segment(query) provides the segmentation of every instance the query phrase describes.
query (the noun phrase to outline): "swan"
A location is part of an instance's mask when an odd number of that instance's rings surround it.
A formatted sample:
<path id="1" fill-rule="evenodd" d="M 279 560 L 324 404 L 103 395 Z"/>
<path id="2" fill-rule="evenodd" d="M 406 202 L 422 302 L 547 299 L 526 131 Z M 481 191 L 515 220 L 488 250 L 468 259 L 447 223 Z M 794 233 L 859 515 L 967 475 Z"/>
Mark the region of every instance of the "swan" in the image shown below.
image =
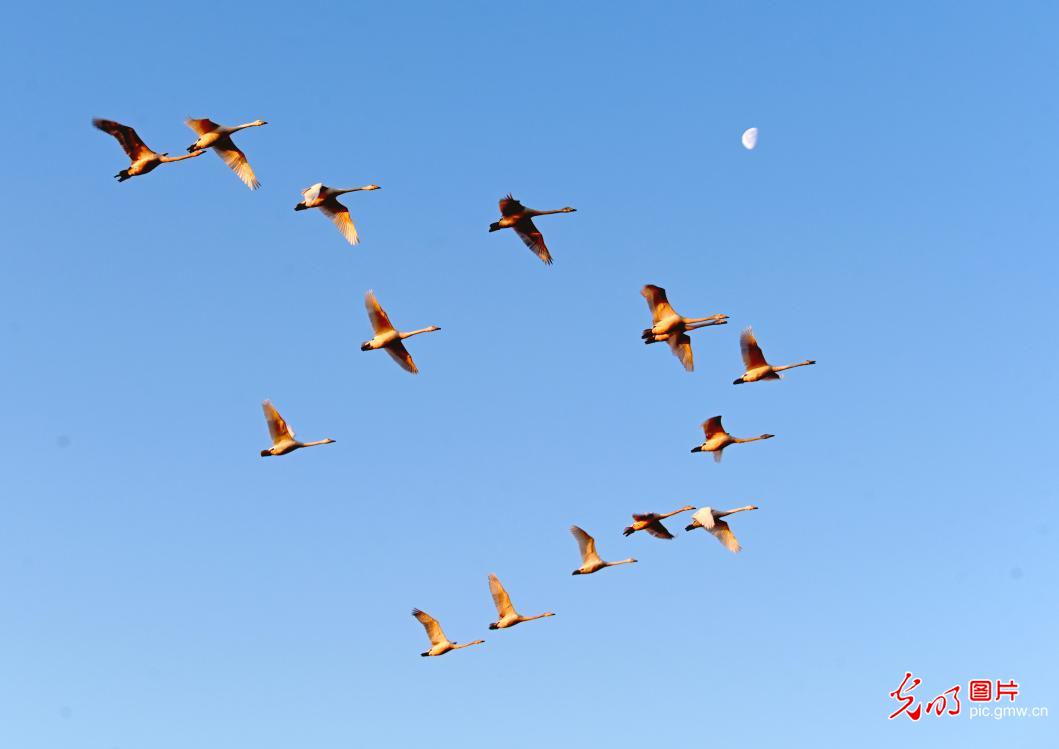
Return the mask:
<path id="1" fill-rule="evenodd" d="M 459 644 L 449 641 L 442 630 L 440 625 L 434 618 L 417 608 L 412 608 L 412 614 L 423 626 L 431 643 L 431 647 L 420 655 L 424 657 L 442 655 L 448 652 L 484 643 L 481 639 L 463 644 Z"/>
<path id="2" fill-rule="evenodd" d="M 284 455 L 301 448 L 333 443 L 336 441 L 330 438 L 312 442 L 303 443 L 294 439 L 294 433 L 269 400 L 265 400 L 262 405 L 268 428 L 273 444 L 271 448 L 260 451 L 261 457 L 276 456 Z"/>
<path id="3" fill-rule="evenodd" d="M 372 184 L 361 187 L 345 189 L 331 188 L 318 182 L 302 191 L 303 201 L 297 204 L 293 210 L 299 211 L 311 208 L 319 208 L 335 225 L 351 246 L 359 243 L 359 236 L 347 208 L 338 201 L 337 197 L 343 194 L 359 191 L 371 191 L 382 189 L 377 185 Z"/>
<path id="4" fill-rule="evenodd" d="M 637 562 L 637 560 L 631 557 L 620 561 L 606 562 L 599 557 L 596 551 L 594 538 L 578 526 L 574 525 L 569 529 L 577 541 L 582 559 L 582 566 L 573 571 L 571 575 L 591 574 L 607 567 Z"/>
<path id="5" fill-rule="evenodd" d="M 119 143 L 132 162 L 130 166 L 118 172 L 114 177 L 120 182 L 124 181 L 133 177 L 149 173 L 162 163 L 168 163 L 180 161 L 202 155 L 202 150 L 176 157 L 169 157 L 167 153 L 156 153 L 146 146 L 133 128 L 110 120 L 96 118 L 91 121 L 96 128 L 114 137 Z"/>
<path id="6" fill-rule="evenodd" d="M 728 315 L 718 314 L 701 318 L 684 318 L 675 311 L 668 301 L 665 289 L 649 283 L 642 288 L 641 293 L 646 300 L 652 315 L 652 327 L 644 330 L 641 336 L 645 344 L 667 341 L 673 353 L 680 360 L 686 371 L 691 372 L 694 368 L 693 353 L 688 332 L 703 327 L 727 324 Z"/>
<path id="7" fill-rule="evenodd" d="M 256 190 L 261 186 L 244 154 L 232 141 L 231 135 L 244 129 L 266 125 L 265 121 L 259 120 L 231 127 L 220 125 L 208 119 L 187 118 L 184 123 L 200 137 L 187 148 L 188 152 L 209 148 L 213 150 L 249 189 Z"/>
<path id="8" fill-rule="evenodd" d="M 677 514 L 696 509 L 689 505 L 665 514 L 650 513 L 642 514 L 633 514 L 633 524 L 623 529 L 623 535 L 629 536 L 638 531 L 646 531 L 654 537 L 662 539 L 671 539 L 675 537 L 659 521 Z"/>
<path id="9" fill-rule="evenodd" d="M 691 531 L 701 526 L 710 533 L 735 554 L 741 550 L 741 546 L 728 525 L 722 518 L 738 512 L 755 510 L 760 509 L 752 504 L 746 506 L 724 511 L 715 510 L 709 507 L 704 507 L 694 513 L 692 521 L 684 530 Z"/>
<path id="10" fill-rule="evenodd" d="M 533 223 L 532 218 L 538 216 L 575 212 L 576 208 L 566 207 L 555 210 L 542 211 L 526 208 L 509 193 L 506 197 L 499 200 L 499 207 L 502 217 L 499 221 L 491 224 L 488 232 L 492 232 L 512 227 L 528 248 L 533 252 L 546 264 L 552 264 L 553 260 L 541 233 Z"/>
<path id="11" fill-rule="evenodd" d="M 744 443 L 773 438 L 774 434 L 763 434 L 757 437 L 747 438 L 737 438 L 732 436 L 724 430 L 721 421 L 721 416 L 715 416 L 702 423 L 706 439 L 702 444 L 691 449 L 691 453 L 702 452 L 713 452 L 715 462 L 721 462 L 723 449 L 732 444 Z"/>
<path id="12" fill-rule="evenodd" d="M 382 348 L 403 368 L 414 375 L 419 371 L 409 353 L 403 344 L 403 340 L 421 333 L 434 332 L 442 329 L 436 325 L 408 332 L 398 332 L 392 325 L 386 313 L 378 302 L 373 292 L 369 290 L 365 296 L 365 305 L 375 334 L 373 338 L 361 345 L 361 351 L 376 350 Z"/>
<path id="13" fill-rule="evenodd" d="M 780 372 L 798 367 L 816 364 L 815 360 L 806 360 L 799 363 L 781 366 L 771 366 L 765 359 L 751 327 L 747 327 L 740 335 L 740 347 L 746 371 L 743 375 L 733 381 L 735 385 L 763 380 L 777 380 L 782 379 Z"/>
<path id="14" fill-rule="evenodd" d="M 499 616 L 498 621 L 489 624 L 489 628 L 494 630 L 511 627 L 517 624 L 555 615 L 551 612 L 547 612 L 534 616 L 522 616 L 517 613 L 512 604 L 508 594 L 495 574 L 489 573 L 488 578 L 490 591 Z"/>

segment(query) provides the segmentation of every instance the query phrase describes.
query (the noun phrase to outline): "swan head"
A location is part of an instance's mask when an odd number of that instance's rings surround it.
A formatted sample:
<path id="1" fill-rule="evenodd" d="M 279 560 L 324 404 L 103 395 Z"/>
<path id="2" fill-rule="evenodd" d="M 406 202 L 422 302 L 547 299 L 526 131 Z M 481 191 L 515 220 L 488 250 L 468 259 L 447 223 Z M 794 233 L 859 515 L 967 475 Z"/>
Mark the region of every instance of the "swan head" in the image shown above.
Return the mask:
<path id="1" fill-rule="evenodd" d="M 377 185 L 373 184 L 370 184 L 362 188 L 362 190 L 368 191 L 381 189 L 381 187 Z"/>
<path id="2" fill-rule="evenodd" d="M 759 508 L 760 507 L 753 505 L 751 505 L 746 508 L 749 510 L 758 510 Z"/>
<path id="3" fill-rule="evenodd" d="M 567 213 L 572 212 L 576 212 L 577 209 L 572 207 L 567 206 L 561 209 L 561 212 Z"/>
<path id="4" fill-rule="evenodd" d="M 261 120 L 260 119 L 255 121 L 252 124 L 255 126 L 261 126 L 266 125 L 269 123 L 267 121 Z"/>
<path id="5" fill-rule="evenodd" d="M 775 437 L 775 435 L 773 434 L 763 434 L 759 437 L 762 439 L 769 439 Z"/>

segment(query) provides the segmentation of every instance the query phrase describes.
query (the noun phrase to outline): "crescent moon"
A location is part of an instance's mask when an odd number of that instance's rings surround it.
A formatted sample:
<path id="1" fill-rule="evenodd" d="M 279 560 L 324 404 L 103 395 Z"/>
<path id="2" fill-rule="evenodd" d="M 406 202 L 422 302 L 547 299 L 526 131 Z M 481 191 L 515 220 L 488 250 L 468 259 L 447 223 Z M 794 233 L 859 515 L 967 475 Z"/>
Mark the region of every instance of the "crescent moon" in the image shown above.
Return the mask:
<path id="1" fill-rule="evenodd" d="M 748 150 L 752 150 L 756 147 L 758 136 L 758 130 L 756 127 L 752 127 L 743 132 L 741 137 L 742 145 Z"/>

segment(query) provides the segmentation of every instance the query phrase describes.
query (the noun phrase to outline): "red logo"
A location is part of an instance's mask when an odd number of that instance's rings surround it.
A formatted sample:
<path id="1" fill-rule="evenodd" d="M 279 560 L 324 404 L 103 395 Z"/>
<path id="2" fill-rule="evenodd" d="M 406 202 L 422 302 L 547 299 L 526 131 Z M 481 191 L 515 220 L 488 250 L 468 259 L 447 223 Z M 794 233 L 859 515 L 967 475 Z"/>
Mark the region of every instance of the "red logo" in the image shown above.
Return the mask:
<path id="1" fill-rule="evenodd" d="M 967 694 L 971 702 L 1000 701 L 1002 697 L 1008 697 L 1010 702 L 1014 702 L 1019 690 L 1019 684 L 1012 679 L 1005 683 L 999 680 L 971 679 L 967 686 Z M 889 693 L 890 698 L 900 703 L 899 707 L 887 717 L 891 720 L 902 714 L 914 721 L 918 721 L 924 713 L 924 704 L 916 702 L 916 697 L 911 694 L 922 682 L 907 671 L 899 686 Z M 937 716 L 947 715 L 952 716 L 959 715 L 962 709 L 960 697 L 961 685 L 956 684 L 925 703 L 925 714 Z M 978 708 L 972 708 L 973 713 Z"/>

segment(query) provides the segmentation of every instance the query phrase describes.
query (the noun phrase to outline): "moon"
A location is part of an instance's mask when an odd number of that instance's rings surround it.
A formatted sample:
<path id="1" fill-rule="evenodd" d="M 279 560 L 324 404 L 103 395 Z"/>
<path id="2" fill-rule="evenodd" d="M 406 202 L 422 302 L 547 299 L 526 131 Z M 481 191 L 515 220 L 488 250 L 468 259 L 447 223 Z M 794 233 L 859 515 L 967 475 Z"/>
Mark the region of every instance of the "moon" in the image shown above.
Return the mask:
<path id="1" fill-rule="evenodd" d="M 752 127 L 743 132 L 741 137 L 742 145 L 748 150 L 754 150 L 757 144 L 758 134 L 758 130 L 756 127 Z"/>

